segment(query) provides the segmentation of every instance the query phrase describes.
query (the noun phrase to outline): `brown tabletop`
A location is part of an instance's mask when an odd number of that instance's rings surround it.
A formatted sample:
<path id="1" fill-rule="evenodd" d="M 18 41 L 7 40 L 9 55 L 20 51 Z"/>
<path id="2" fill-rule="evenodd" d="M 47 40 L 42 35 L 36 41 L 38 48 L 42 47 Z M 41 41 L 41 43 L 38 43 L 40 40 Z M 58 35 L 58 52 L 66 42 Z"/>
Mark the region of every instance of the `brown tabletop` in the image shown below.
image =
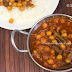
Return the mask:
<path id="1" fill-rule="evenodd" d="M 49 72 L 42 69 L 35 64 L 30 57 L 28 53 L 20 53 L 16 51 L 13 47 L 11 43 L 11 33 L 12 31 L 7 30 L 0 28 L 0 72 Z M 67 14 L 72 16 L 72 7 L 69 6 L 72 6 L 72 0 L 60 0 L 59 4 L 57 8 L 54 13 L 58 13 Z M 27 36 L 25 35 L 21 35 L 23 34 L 16 33 L 15 37 L 15 41 L 17 45 L 20 49 L 26 49 L 27 48 L 26 44 Z M 30 31 L 28 30 L 27 30 L 25 31 Z"/>

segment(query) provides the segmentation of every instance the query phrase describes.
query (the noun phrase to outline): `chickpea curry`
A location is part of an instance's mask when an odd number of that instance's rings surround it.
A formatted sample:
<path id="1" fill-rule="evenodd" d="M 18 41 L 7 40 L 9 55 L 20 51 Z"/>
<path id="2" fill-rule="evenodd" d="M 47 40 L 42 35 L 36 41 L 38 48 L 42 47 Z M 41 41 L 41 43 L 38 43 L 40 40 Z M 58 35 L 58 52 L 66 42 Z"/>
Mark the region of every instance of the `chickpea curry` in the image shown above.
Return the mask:
<path id="1" fill-rule="evenodd" d="M 72 22 L 64 18 L 52 18 L 54 19 L 50 19 L 46 21 L 42 24 L 33 32 L 30 43 L 31 52 L 34 59 L 41 65 L 46 68 L 59 70 L 64 68 L 66 66 L 67 68 L 67 66 L 72 64 Z"/>
<path id="2" fill-rule="evenodd" d="M 7 7 L 8 10 L 11 11 L 13 7 L 19 7 L 20 12 L 21 11 L 24 11 L 25 9 L 25 7 L 29 7 L 33 8 L 34 6 L 34 4 L 32 4 L 32 0 L 3 0 L 1 1 L 0 2 L 0 6 L 5 5 L 3 6 Z"/>

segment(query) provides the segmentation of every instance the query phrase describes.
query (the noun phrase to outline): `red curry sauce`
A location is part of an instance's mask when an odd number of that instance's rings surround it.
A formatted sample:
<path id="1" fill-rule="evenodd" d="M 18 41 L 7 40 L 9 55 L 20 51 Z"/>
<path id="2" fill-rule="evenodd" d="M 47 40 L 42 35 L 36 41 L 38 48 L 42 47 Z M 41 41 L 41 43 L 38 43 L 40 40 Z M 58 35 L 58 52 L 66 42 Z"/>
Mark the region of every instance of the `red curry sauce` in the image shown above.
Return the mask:
<path id="1" fill-rule="evenodd" d="M 64 18 L 57 18 L 55 19 L 50 19 L 45 22 L 38 27 L 34 32 L 31 38 L 31 43 L 30 41 L 31 45 L 31 49 L 32 55 L 37 62 L 44 67 L 52 69 L 60 69 L 67 65 L 70 65 L 72 61 L 72 43 L 71 45 L 72 41 L 72 22 Z"/>

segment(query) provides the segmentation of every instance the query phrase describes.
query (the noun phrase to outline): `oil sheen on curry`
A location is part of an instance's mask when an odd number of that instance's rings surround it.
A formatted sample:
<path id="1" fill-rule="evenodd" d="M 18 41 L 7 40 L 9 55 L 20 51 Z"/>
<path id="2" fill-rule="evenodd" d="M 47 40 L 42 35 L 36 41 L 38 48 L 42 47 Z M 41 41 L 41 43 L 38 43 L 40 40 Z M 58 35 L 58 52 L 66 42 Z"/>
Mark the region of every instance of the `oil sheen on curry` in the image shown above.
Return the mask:
<path id="1" fill-rule="evenodd" d="M 37 62 L 41 65 L 46 68 L 59 70 L 60 69 L 61 69 L 66 66 L 71 65 L 72 65 L 71 63 L 72 61 L 72 43 L 71 45 L 72 39 L 72 22 L 64 18 L 58 18 L 54 19 L 55 18 L 51 19 L 50 19 L 45 22 L 38 27 L 33 33 L 32 35 L 30 44 L 32 55 Z"/>

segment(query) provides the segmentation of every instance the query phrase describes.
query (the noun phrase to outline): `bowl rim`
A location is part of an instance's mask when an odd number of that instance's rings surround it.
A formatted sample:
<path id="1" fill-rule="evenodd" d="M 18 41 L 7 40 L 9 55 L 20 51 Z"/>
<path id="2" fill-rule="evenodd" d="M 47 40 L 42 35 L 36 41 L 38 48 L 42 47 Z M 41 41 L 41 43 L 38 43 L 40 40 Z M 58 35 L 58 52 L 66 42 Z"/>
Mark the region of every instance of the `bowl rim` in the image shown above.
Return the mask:
<path id="1" fill-rule="evenodd" d="M 71 68 L 64 70 L 54 70 L 46 68 L 39 64 L 33 57 L 30 51 L 29 44 L 29 38 L 31 33 L 33 29 L 36 25 L 37 24 L 42 20 L 48 17 L 54 16 L 57 15 L 61 15 L 66 16 L 70 18 L 72 18 L 72 16 L 71 16 L 64 14 L 53 14 L 46 16 L 37 21 L 32 27 L 29 32 L 27 39 L 27 47 L 29 54 L 31 58 L 34 62 L 36 64 L 40 67 L 44 69 L 44 70 L 56 72 L 63 72 L 72 70 L 72 68 Z"/>

